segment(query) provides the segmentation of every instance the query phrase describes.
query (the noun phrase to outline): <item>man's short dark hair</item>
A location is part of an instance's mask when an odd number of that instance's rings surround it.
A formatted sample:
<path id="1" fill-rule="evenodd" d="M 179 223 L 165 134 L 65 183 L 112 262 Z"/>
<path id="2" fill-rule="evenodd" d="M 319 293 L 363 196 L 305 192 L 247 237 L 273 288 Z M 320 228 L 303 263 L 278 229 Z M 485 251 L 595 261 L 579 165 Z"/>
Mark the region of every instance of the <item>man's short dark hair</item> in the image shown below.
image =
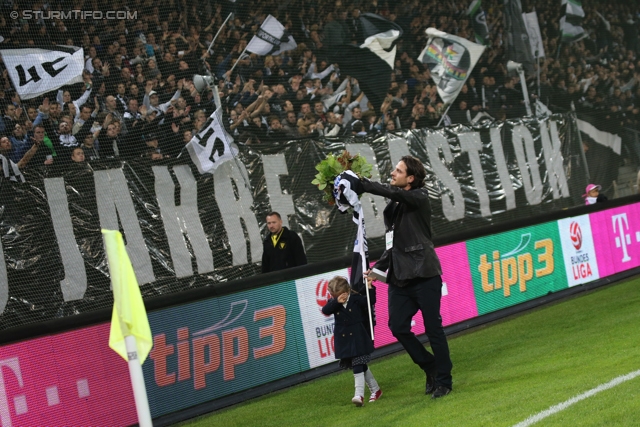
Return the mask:
<path id="1" fill-rule="evenodd" d="M 281 216 L 278 212 L 274 211 L 273 211 L 269 213 L 268 212 L 267 217 L 272 216 L 276 216 L 280 219 L 282 219 Z"/>
<path id="2" fill-rule="evenodd" d="M 364 125 L 361 120 L 357 120 L 352 124 L 352 128 L 354 132 L 360 132 L 364 131 Z"/>
<path id="3" fill-rule="evenodd" d="M 411 184 L 411 188 L 420 188 L 424 186 L 424 181 L 426 177 L 426 171 L 421 161 L 415 157 L 411 156 L 403 156 L 400 160 L 405 163 L 406 167 L 406 173 L 407 177 L 412 175 L 415 178 Z"/>

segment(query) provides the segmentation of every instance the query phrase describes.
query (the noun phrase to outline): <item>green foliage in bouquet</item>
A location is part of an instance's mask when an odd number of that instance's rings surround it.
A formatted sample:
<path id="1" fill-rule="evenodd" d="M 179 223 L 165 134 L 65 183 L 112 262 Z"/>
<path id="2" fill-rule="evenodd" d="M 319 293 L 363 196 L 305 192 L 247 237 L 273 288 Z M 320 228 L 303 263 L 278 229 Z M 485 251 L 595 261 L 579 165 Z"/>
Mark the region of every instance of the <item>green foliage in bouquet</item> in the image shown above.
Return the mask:
<path id="1" fill-rule="evenodd" d="M 353 171 L 358 177 L 371 178 L 372 166 L 364 157 L 358 154 L 353 156 L 345 150 L 337 156 L 330 154 L 316 166 L 317 173 L 314 180 L 311 183 L 317 186 L 319 190 L 324 191 L 323 199 L 331 205 L 335 205 L 335 200 L 333 194 L 333 184 L 336 177 L 343 172 L 349 170 Z"/>

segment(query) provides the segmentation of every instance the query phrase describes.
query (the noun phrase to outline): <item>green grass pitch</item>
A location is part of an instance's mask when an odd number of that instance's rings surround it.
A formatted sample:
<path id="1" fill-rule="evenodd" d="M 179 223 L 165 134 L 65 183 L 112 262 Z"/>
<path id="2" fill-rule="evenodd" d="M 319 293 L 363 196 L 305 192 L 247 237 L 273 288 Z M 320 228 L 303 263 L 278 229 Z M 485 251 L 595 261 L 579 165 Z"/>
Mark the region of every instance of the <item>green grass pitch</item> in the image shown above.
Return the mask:
<path id="1" fill-rule="evenodd" d="M 625 374 L 640 370 L 640 276 L 630 280 L 593 291 L 574 298 L 530 311 L 449 339 L 453 364 L 454 391 L 448 396 L 434 401 L 424 394 L 424 375 L 404 352 L 373 361 L 370 366 L 384 392 L 380 401 L 357 408 L 350 402 L 354 392 L 352 373 L 344 371 L 261 397 L 181 424 L 190 427 L 217 426 L 355 426 L 436 426 L 440 427 L 513 426 L 538 413 L 597 387 Z M 585 399 L 538 422 L 535 426 L 640 426 L 640 376 Z"/>

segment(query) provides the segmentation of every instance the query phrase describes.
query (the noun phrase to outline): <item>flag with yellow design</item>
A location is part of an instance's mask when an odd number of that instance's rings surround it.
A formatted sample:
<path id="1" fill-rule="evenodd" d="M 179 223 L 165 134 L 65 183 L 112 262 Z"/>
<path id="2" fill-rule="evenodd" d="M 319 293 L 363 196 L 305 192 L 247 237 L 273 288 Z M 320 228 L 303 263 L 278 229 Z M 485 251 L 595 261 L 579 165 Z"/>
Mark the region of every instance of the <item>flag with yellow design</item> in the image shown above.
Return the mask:
<path id="1" fill-rule="evenodd" d="M 446 33 L 433 28 L 427 28 L 426 33 L 429 37 L 427 45 L 418 58 L 423 64 L 429 68 L 431 76 L 436 84 L 438 93 L 444 103 L 450 105 L 456 98 L 484 50 L 485 46 L 477 44 L 463 38 Z"/>
<path id="2" fill-rule="evenodd" d="M 129 360 L 125 345 L 125 336 L 135 336 L 140 365 L 145 360 L 153 346 L 152 336 L 144 304 L 131 262 L 127 253 L 122 236 L 119 231 L 102 229 L 104 239 L 114 297 L 114 302 L 109 341 L 109 346 L 127 361 Z"/>

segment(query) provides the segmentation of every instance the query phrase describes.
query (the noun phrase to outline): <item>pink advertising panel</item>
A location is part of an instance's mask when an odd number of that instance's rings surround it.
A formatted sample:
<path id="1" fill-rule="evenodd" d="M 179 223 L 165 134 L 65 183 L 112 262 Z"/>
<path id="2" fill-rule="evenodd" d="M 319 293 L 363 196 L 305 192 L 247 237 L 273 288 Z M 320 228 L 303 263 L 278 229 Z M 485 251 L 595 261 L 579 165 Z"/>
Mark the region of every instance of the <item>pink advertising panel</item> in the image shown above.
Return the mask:
<path id="1" fill-rule="evenodd" d="M 629 205 L 594 213 L 589 215 L 597 257 L 600 277 L 604 277 L 640 266 L 640 203 Z"/>
<path id="2" fill-rule="evenodd" d="M 3 427 L 16 426 L 122 426 L 134 424 L 137 420 L 127 363 L 108 347 L 109 323 L 0 347 L 0 422 Z"/>
<path id="3" fill-rule="evenodd" d="M 470 272 L 465 242 L 436 248 L 436 252 L 440 259 L 443 271 L 443 285 L 441 305 L 441 312 L 444 326 L 446 326 L 472 318 L 478 315 Z M 388 308 L 387 285 L 380 282 L 374 282 L 377 289 L 377 298 L 376 311 L 377 321 L 375 343 L 376 348 L 396 342 L 388 327 Z M 412 331 L 418 335 L 425 333 L 422 315 L 418 312 L 414 317 Z"/>

